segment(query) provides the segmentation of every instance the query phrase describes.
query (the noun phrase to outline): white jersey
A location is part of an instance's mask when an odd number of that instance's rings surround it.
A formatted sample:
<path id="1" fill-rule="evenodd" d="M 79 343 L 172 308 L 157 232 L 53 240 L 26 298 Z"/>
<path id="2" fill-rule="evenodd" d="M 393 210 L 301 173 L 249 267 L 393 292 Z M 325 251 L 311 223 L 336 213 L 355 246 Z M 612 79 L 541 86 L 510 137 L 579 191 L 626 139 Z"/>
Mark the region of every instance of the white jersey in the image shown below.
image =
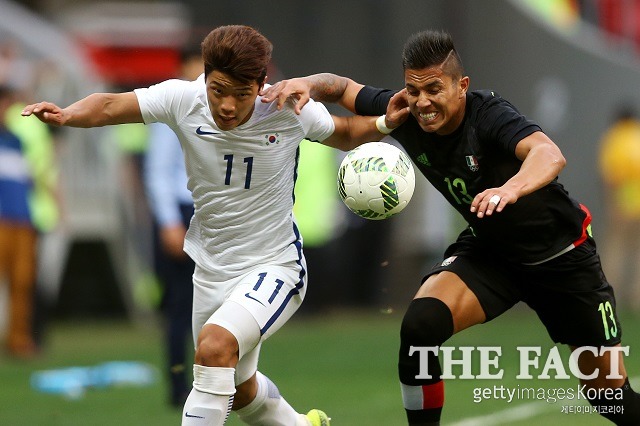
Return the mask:
<path id="1" fill-rule="evenodd" d="M 297 116 L 290 105 L 278 110 L 275 103 L 264 104 L 257 97 L 254 111 L 247 122 L 230 131 L 222 131 L 216 126 L 208 106 L 204 76 L 200 76 L 196 81 L 169 80 L 150 87 L 135 90 L 145 124 L 159 121 L 168 124 L 177 134 L 183 149 L 188 177 L 188 186 L 193 196 L 195 211 L 185 241 L 185 250 L 197 265 L 209 271 L 221 281 L 237 276 L 258 265 L 276 261 L 300 260 L 301 256 L 302 240 L 292 213 L 300 141 L 305 138 L 321 142 L 335 131 L 333 120 L 323 104 L 310 101 Z"/>

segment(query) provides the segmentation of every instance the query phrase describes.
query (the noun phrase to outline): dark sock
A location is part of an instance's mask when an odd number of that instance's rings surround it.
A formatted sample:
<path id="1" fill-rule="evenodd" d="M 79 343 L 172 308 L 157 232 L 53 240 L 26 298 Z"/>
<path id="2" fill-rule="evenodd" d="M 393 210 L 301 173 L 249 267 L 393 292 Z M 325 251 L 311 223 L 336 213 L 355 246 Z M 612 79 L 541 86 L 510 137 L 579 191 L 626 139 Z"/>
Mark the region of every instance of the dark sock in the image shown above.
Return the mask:
<path id="1" fill-rule="evenodd" d="M 438 347 L 448 339 L 453 333 L 453 318 L 448 306 L 438 299 L 428 297 L 415 299 L 411 303 L 405 314 L 401 329 L 401 341 L 398 366 L 403 396 L 403 401 L 409 425 L 416 426 L 435 426 L 439 425 L 444 399 L 444 383 L 441 379 L 442 372 L 437 353 L 428 352 L 428 374 L 432 377 L 428 379 L 415 379 L 420 371 L 420 355 L 417 350 L 410 355 L 411 347 Z"/>
<path id="2" fill-rule="evenodd" d="M 615 397 L 606 398 L 602 393 L 600 398 L 589 399 L 590 404 L 598 410 L 601 415 L 619 426 L 636 426 L 640 425 L 640 395 L 631 388 L 628 377 L 621 389 L 622 397 L 620 400 Z"/>

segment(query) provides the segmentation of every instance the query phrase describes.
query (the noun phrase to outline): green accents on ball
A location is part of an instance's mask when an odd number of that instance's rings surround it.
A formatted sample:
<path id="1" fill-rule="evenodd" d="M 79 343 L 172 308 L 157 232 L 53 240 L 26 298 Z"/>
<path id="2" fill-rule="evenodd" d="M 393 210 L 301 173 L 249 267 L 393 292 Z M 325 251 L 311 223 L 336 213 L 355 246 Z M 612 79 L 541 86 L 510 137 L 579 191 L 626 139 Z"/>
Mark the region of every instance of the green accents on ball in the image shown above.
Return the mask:
<path id="1" fill-rule="evenodd" d="M 369 171 L 377 171 L 388 172 L 388 169 L 383 158 L 379 157 L 372 157 L 359 159 L 352 161 L 352 167 L 357 173 L 361 173 Z"/>
<path id="2" fill-rule="evenodd" d="M 385 213 L 395 208 L 400 203 L 398 193 L 396 182 L 394 177 L 391 174 L 384 183 L 380 187 L 383 198 Z"/>

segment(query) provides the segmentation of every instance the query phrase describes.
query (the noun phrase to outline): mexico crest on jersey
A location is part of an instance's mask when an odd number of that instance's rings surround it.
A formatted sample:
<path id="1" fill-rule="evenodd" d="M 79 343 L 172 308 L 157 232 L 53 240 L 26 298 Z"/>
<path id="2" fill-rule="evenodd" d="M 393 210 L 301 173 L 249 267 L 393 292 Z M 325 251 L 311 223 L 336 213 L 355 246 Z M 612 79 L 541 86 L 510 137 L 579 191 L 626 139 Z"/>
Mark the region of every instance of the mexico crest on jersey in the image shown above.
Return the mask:
<path id="1" fill-rule="evenodd" d="M 466 158 L 466 162 L 468 166 L 471 171 L 475 172 L 479 170 L 479 164 L 477 159 L 474 155 L 470 155 L 465 157 Z"/>

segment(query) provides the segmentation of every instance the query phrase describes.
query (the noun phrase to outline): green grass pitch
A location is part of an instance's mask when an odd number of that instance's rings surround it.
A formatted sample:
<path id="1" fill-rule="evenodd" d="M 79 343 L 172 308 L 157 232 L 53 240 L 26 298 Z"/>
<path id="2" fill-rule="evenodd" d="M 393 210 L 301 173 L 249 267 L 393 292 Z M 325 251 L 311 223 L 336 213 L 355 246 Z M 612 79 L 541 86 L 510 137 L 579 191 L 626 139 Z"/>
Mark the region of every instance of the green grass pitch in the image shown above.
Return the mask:
<path id="1" fill-rule="evenodd" d="M 396 372 L 398 332 L 402 312 L 382 313 L 372 312 L 338 313 L 314 317 L 296 317 L 262 347 L 261 370 L 273 379 L 289 402 L 302 413 L 313 407 L 323 409 L 333 418 L 334 426 L 392 426 L 405 424 Z M 136 325 L 119 322 L 81 323 L 77 324 L 53 324 L 48 331 L 46 352 L 35 360 L 20 361 L 0 356 L 0 425 L 22 426 L 179 425 L 181 412 L 167 406 L 165 382 L 161 376 L 155 386 L 110 388 L 90 390 L 81 399 L 69 400 L 57 395 L 40 393 L 30 388 L 29 379 L 34 371 L 75 366 L 89 366 L 115 360 L 147 362 L 159 367 L 164 362 L 158 327 L 152 324 Z M 595 414 L 561 414 L 561 402 L 551 403 L 527 399 L 509 403 L 503 400 L 473 401 L 473 388 L 500 385 L 507 387 L 568 388 L 577 386 L 577 380 L 516 380 L 518 365 L 516 346 L 542 345 L 548 350 L 552 345 L 544 330 L 530 310 L 517 308 L 490 323 L 464 331 L 447 343 L 451 346 L 500 346 L 504 352 L 499 365 L 504 371 L 503 380 L 450 380 L 446 382 L 446 402 L 442 424 L 459 426 L 508 425 L 609 425 Z M 625 342 L 631 345 L 631 353 L 626 361 L 634 387 L 640 390 L 640 358 L 635 351 L 640 338 L 640 316 L 623 315 Z M 228 425 L 241 425 L 232 413 Z"/>

